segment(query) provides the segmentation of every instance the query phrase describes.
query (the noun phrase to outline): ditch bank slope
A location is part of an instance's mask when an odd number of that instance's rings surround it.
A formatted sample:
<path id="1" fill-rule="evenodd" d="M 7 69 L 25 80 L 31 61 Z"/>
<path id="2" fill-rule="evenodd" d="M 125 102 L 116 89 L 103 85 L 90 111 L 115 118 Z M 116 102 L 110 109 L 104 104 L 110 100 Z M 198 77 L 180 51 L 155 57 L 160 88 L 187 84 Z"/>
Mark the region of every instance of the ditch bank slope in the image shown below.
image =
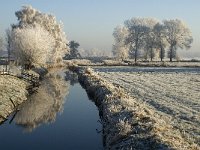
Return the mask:
<path id="1" fill-rule="evenodd" d="M 37 72 L 30 70 L 31 71 L 21 73 L 20 75 L 15 72 L 15 73 L 0 75 L 0 124 L 7 120 L 7 117 L 12 113 L 16 111 L 18 111 L 18 106 L 27 100 L 28 96 L 35 92 L 39 86 L 40 85 L 39 78 L 43 74 L 39 75 Z"/>
<path id="2" fill-rule="evenodd" d="M 121 88 L 113 85 L 102 78 L 90 68 L 86 68 L 85 70 L 76 67 L 72 69 L 74 69 L 78 74 L 80 82 L 86 90 L 88 94 L 92 97 L 99 109 L 102 121 L 103 127 L 103 133 L 104 143 L 105 149 L 143 149 L 147 150 L 154 149 L 173 149 L 186 150 L 200 149 L 196 144 L 190 143 L 185 139 L 181 136 L 180 132 L 164 120 L 163 120 L 161 116 L 152 110 L 148 109 L 145 105 L 140 103 L 134 98 L 130 96 Z"/>
<path id="3" fill-rule="evenodd" d="M 21 104 L 23 102 L 27 100 L 27 96 L 28 92 L 26 89 L 29 85 L 29 83 L 25 81 L 14 76 L 8 75 L 1 75 L 0 78 L 0 123 L 1 123 L 6 120 L 6 119 L 16 108 L 17 110 L 17 106 Z"/>

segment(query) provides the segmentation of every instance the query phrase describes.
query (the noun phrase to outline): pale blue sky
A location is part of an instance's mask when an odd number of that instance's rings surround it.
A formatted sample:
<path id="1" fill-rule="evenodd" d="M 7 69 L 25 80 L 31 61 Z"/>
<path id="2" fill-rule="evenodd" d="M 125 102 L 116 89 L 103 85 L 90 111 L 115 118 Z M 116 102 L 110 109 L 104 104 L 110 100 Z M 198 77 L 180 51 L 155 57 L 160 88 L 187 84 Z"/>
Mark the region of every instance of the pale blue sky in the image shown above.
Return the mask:
<path id="1" fill-rule="evenodd" d="M 178 18 L 184 20 L 188 25 L 193 33 L 194 41 L 191 48 L 190 55 L 196 56 L 200 57 L 200 0 L 0 0 L 0 33 L 2 34 L 9 25 L 17 22 L 14 12 L 22 8 L 20 7 L 23 5 L 27 5 L 28 4 L 41 11 L 46 13 L 50 13 L 54 14 L 57 18 L 57 20 L 61 20 L 64 24 L 64 29 L 67 35 L 69 40 L 74 40 L 79 42 L 82 48 L 86 49 L 97 48 L 104 50 L 111 50 L 113 42 L 112 34 L 113 30 L 117 25 L 122 24 L 126 19 L 130 19 L 132 17 L 152 17 L 157 18 L 161 20 L 166 19 L 171 19 Z M 188 53 L 183 52 L 179 51 L 185 57 Z"/>

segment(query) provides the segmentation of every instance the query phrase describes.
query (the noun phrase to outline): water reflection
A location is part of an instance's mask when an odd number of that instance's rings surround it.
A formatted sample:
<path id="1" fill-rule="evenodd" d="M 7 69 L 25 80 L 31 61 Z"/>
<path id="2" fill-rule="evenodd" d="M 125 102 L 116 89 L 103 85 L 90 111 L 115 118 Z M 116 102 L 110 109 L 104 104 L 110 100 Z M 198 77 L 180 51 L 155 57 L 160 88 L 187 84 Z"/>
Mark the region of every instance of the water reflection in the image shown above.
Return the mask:
<path id="1" fill-rule="evenodd" d="M 73 71 L 66 70 L 65 72 L 66 76 L 65 74 L 65 80 L 70 82 L 70 85 L 73 85 L 79 82 L 78 79 L 78 78 L 77 74 L 72 72 Z"/>
<path id="2" fill-rule="evenodd" d="M 15 123 L 25 128 L 25 131 L 31 132 L 32 130 L 36 128 L 40 125 L 46 123 L 51 123 L 55 121 L 57 113 L 62 113 L 63 109 L 63 106 L 65 102 L 65 96 L 68 95 L 69 91 L 70 84 L 70 80 L 66 81 L 65 80 L 66 78 L 62 71 L 58 71 L 52 70 L 42 82 L 42 83 L 37 92 L 30 96 L 28 101 L 21 105 L 19 109 L 21 109 L 20 110 L 16 115 L 14 119 Z"/>

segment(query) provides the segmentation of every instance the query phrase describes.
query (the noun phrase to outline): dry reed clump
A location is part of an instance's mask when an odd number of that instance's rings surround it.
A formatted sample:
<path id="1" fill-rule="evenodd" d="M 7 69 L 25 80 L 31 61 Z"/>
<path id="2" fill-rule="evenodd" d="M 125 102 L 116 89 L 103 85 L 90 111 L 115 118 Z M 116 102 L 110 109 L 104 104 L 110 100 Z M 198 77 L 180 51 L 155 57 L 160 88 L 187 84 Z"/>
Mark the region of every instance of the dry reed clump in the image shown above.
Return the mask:
<path id="1" fill-rule="evenodd" d="M 159 114 L 148 108 L 143 104 L 140 103 L 135 99 L 131 97 L 120 87 L 116 87 L 102 78 L 90 68 L 86 68 L 83 72 L 79 69 L 78 73 L 81 84 L 85 87 L 87 91 L 93 98 L 95 102 L 98 106 L 100 111 L 101 116 L 103 125 L 105 144 L 105 149 L 168 149 L 179 149 L 183 150 L 194 149 L 200 149 L 197 145 L 189 143 L 181 136 L 180 132 L 171 126 L 169 122 L 165 122 Z"/>

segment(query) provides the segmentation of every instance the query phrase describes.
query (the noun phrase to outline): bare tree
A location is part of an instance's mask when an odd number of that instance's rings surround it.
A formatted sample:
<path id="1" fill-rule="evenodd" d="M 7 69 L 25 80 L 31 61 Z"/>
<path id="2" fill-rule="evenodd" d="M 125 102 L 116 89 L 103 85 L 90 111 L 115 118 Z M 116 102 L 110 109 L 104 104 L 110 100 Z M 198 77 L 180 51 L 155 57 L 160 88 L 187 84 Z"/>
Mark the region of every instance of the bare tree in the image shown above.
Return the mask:
<path id="1" fill-rule="evenodd" d="M 154 28 L 153 30 L 156 37 L 156 46 L 160 51 L 159 55 L 161 60 L 162 62 L 165 56 L 165 49 L 168 44 L 166 38 L 165 33 L 165 29 L 163 24 L 159 23 L 157 23 L 154 27 Z"/>
<path id="2" fill-rule="evenodd" d="M 138 52 L 144 45 L 144 39 L 146 34 L 149 30 L 150 29 L 146 26 L 146 22 L 145 18 L 132 18 L 132 19 L 125 21 L 125 26 L 128 30 L 128 34 L 126 39 L 125 41 L 126 45 L 129 45 L 130 47 L 130 54 L 134 56 L 135 60 L 136 63 L 138 56 Z"/>
<path id="3" fill-rule="evenodd" d="M 165 33 L 166 39 L 169 44 L 169 50 L 168 54 L 171 62 L 173 57 L 174 59 L 176 52 L 176 50 L 179 48 L 183 49 L 184 48 L 189 49 L 191 46 L 191 42 L 192 44 L 193 40 L 190 29 L 187 26 L 183 21 L 177 19 L 173 20 L 165 20 L 163 21 L 165 29 Z"/>
<path id="4" fill-rule="evenodd" d="M 157 41 L 156 37 L 156 33 L 155 35 L 153 28 L 154 30 L 154 26 L 159 22 L 155 19 L 151 18 L 146 18 L 145 21 L 146 26 L 148 29 L 148 30 L 145 35 L 144 42 L 144 48 L 146 55 L 146 60 L 148 56 L 150 57 L 151 61 L 152 61 L 155 56 L 155 50 L 157 42 L 156 39 Z"/>

